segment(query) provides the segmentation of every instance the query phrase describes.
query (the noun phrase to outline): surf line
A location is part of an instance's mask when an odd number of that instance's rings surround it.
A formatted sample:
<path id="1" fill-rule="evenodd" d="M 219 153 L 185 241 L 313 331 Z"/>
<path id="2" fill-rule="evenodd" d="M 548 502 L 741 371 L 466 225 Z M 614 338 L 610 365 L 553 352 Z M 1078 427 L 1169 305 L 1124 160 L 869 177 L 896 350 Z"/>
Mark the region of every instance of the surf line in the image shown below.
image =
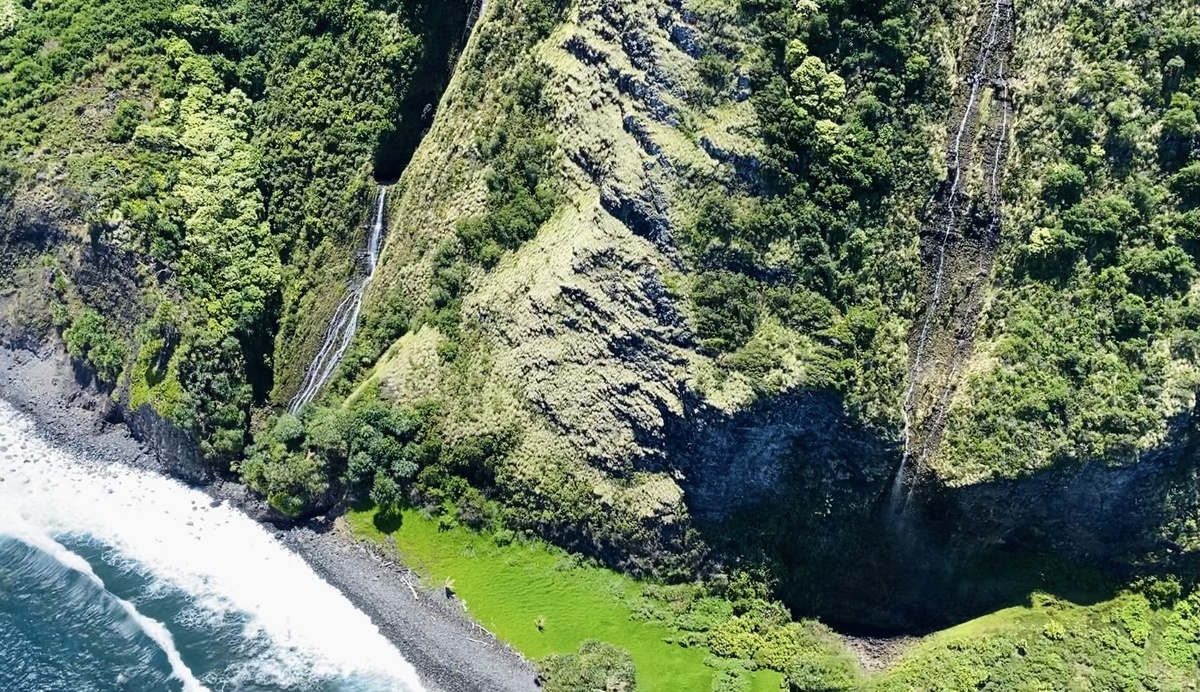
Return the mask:
<path id="1" fill-rule="evenodd" d="M 83 575 L 115 599 L 131 620 L 165 653 L 172 670 L 171 677 L 182 682 L 184 692 L 209 692 L 186 664 L 176 646 L 172 634 L 162 623 L 139 612 L 134 604 L 117 596 L 111 592 L 85 559 L 51 538 L 30 529 L 29 531 L 17 531 L 10 534 L 15 539 L 54 558 L 62 566 Z"/>

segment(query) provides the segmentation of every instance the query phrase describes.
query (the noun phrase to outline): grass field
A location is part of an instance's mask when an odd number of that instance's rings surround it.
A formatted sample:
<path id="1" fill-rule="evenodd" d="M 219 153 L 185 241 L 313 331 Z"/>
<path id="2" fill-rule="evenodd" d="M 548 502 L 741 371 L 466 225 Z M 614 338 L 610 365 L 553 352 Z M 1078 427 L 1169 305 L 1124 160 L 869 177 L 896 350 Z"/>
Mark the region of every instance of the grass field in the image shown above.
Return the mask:
<path id="1" fill-rule="evenodd" d="M 639 692 L 708 692 L 714 671 L 703 663 L 709 652 L 702 648 L 685 648 L 662 641 L 673 632 L 662 626 L 633 619 L 633 604 L 641 588 L 636 580 L 603 568 L 580 565 L 565 552 L 537 542 L 497 545 L 490 537 L 459 528 L 440 532 L 435 522 L 410 509 L 404 511 L 399 529 L 387 534 L 376 527 L 374 510 L 347 514 L 347 522 L 358 536 L 380 541 L 393 540 L 405 562 L 436 587 L 452 578 L 453 588 L 478 622 L 533 660 L 552 653 L 574 652 L 581 641 L 592 637 L 628 649 L 636 662 Z M 753 678 L 752 692 L 777 692 L 781 676 L 771 671 L 758 671 Z M 539 618 L 544 619 L 544 629 L 537 628 Z"/>

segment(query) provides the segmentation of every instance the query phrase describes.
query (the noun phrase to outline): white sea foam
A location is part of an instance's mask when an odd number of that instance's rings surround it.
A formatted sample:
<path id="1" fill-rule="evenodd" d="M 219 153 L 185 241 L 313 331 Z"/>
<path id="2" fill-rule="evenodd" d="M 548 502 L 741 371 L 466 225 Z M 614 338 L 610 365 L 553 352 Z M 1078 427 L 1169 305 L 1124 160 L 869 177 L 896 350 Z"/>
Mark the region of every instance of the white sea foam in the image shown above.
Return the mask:
<path id="1" fill-rule="evenodd" d="M 352 677 L 377 683 L 377 687 L 415 692 L 422 690 L 415 671 L 366 616 L 259 525 L 226 504 L 213 508 L 207 495 L 164 477 L 118 465 L 81 460 L 39 438 L 29 421 L 0 400 L 0 531 L 27 542 L 67 534 L 91 536 L 147 571 L 154 578 L 188 593 L 197 607 L 187 618 L 245 616 L 247 639 L 265 636 L 273 643 L 269 659 L 257 662 L 277 679 Z M 78 571 L 92 573 L 85 560 L 52 541 L 35 547 L 45 550 Z M 143 620 L 138 623 L 171 657 L 174 646 L 162 624 Z M 186 667 L 180 659 L 175 674 L 188 686 Z M 130 603 L 131 618 L 140 616 Z"/>
<path id="2" fill-rule="evenodd" d="M 182 682 L 184 692 L 208 692 L 182 659 L 169 630 L 160 622 L 141 613 L 131 602 L 114 596 L 116 601 L 135 624 L 165 653 L 172 668 L 172 676 Z M 0 520 L 0 530 L 8 533 L 18 540 L 52 557 L 65 567 L 84 575 L 104 591 L 105 585 L 86 560 L 49 537 L 38 532 L 22 520 L 9 515 Z"/>

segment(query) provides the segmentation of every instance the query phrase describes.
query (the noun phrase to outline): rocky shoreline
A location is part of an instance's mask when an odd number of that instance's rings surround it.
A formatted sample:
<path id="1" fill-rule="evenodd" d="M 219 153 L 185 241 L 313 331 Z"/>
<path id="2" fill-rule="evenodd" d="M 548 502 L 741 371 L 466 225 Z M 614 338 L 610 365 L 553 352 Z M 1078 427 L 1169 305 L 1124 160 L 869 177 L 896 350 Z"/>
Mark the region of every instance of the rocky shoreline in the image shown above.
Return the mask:
<path id="1" fill-rule="evenodd" d="M 533 665 L 470 619 L 459 601 L 422 585 L 418 577 L 400 563 L 397 556 L 356 540 L 336 517 L 319 517 L 299 527 L 274 528 L 277 538 L 307 562 L 309 566 L 365 613 L 416 669 L 428 692 L 528 692 L 538 689 Z M 135 438 L 125 420 L 126 412 L 105 393 L 94 389 L 86 376 L 79 374 L 62 351 L 47 350 L 33 351 L 0 345 L 0 397 L 33 419 L 44 436 L 83 457 L 116 462 L 194 482 L 195 477 L 174 467 L 168 450 L 153 448 Z M 269 509 L 238 483 L 217 479 L 198 485 L 216 500 L 228 502 L 264 524 L 273 518 Z M 152 443 L 165 438 L 152 436 Z"/>

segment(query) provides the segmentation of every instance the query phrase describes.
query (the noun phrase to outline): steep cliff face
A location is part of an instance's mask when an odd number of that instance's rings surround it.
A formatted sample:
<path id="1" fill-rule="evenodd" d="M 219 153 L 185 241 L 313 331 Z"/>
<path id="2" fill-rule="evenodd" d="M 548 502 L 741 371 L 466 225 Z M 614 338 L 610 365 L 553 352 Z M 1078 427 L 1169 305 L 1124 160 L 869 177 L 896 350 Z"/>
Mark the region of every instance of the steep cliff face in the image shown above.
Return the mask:
<path id="1" fill-rule="evenodd" d="M 1195 85 L 1195 75 L 1171 61 L 1187 52 L 1196 16 L 1181 6 L 1154 8 L 1164 24 L 1122 47 L 1111 26 L 1131 26 L 1136 10 L 1102 3 L 919 3 L 902 11 L 850 8 L 848 21 L 891 28 L 910 22 L 904 87 L 883 96 L 884 69 L 845 58 L 856 47 L 883 52 L 887 42 L 833 29 L 846 5 L 745 3 L 737 9 L 715 3 L 585 0 L 536 6 L 551 17 L 536 33 L 511 30 L 527 3 L 490 3 L 426 140 L 401 180 L 375 305 L 402 295 L 417 328 L 392 344 L 364 376 L 397 401 L 436 400 L 446 408 L 449 440 L 490 432 L 514 439 L 493 478 L 500 495 L 526 523 L 630 567 L 654 568 L 666 553 L 695 555 L 694 526 L 715 543 L 737 535 L 737 554 L 782 559 L 791 575 L 840 551 L 865 553 L 845 564 L 913 575 L 894 563 L 914 556 L 870 547 L 907 522 L 936 562 L 1018 548 L 1108 564 L 1157 564 L 1194 551 L 1195 455 L 1190 438 L 1196 388 L 1190 346 L 1190 204 L 1171 182 L 1190 158 L 1159 127 Z M 496 230 L 497 176 L 505 175 L 514 122 L 539 141 L 540 167 L 530 186 L 554 201 L 535 231 L 480 255 L 473 223 Z M 836 162 L 850 144 L 885 148 L 875 181 L 801 186 L 791 176 Z M 1157 65 L 1134 99 L 1101 91 L 1096 73 L 1146 59 Z M 1130 199 L 1107 241 L 1084 238 L 1087 209 Z M 1124 330 L 1109 298 L 1176 316 Z M 792 139 L 780 121 L 809 116 L 817 141 Z M 748 312 L 744 333 L 728 339 L 712 327 L 715 304 L 726 327 Z M 781 290 L 829 308 L 817 316 L 777 299 Z M 1121 285 L 1129 299 L 1082 286 L 1092 280 Z M 1094 312 L 1101 322 L 1072 337 L 1061 335 Z M 1076 233 L 1052 258 L 1047 234 Z M 1105 107 L 1111 122 L 1073 120 Z M 712 285 L 731 276 L 749 287 L 714 290 Z M 816 228 L 794 215 L 815 205 Z M 1049 60 L 1060 49 L 1074 51 L 1074 63 Z M 854 107 L 832 108 L 820 99 L 837 98 Z M 769 95 L 786 89 L 786 108 Z M 1138 229 L 1160 228 L 1148 243 Z M 1055 150 L 1057 136 L 1078 138 Z M 886 139 L 892 128 L 914 137 Z"/>
<path id="2" fill-rule="evenodd" d="M 1195 52 L 1196 8 L 1172 3 L 1133 7 L 1116 3 L 1017 3 L 1012 59 L 1002 79 L 993 79 L 990 88 L 1013 103 L 1011 148 L 1003 184 L 995 265 L 988 281 L 948 297 L 960 306 L 982 301 L 970 333 L 971 356 L 961 363 L 936 414 L 945 421 L 944 434 L 926 466 L 956 520 L 960 535 L 981 535 L 1000 543 L 1024 539 L 1073 557 L 1129 564 L 1169 560 L 1195 551 L 1197 533 L 1185 527 L 1197 513 L 1196 403 L 1195 296 L 1194 195 L 1179 184 L 1195 155 L 1194 98 L 1196 74 L 1184 66 Z M 986 171 L 977 174 L 978 220 L 989 219 Z"/>
<path id="3" fill-rule="evenodd" d="M 689 299 L 696 276 L 688 240 L 703 194 L 714 188 L 735 198 L 757 188 L 760 142 L 748 75 L 759 29 L 747 17 L 720 5 L 595 0 L 566 5 L 558 22 L 511 66 L 490 65 L 512 13 L 523 11 L 519 2 L 490 4 L 428 137 L 401 181 L 390 240 L 373 294 L 378 302 L 398 291 L 413 305 L 432 304 L 447 246 L 460 242 L 455 226 L 487 209 L 491 166 L 488 141 L 508 117 L 505 86 L 530 73 L 540 76 L 541 132 L 555 147 L 544 184 L 555 194 L 554 212 L 534 236 L 486 268 L 467 264 L 460 319 L 449 330 L 430 321 L 391 347 L 370 374 L 396 399 L 443 398 L 450 401 L 449 437 L 504 430 L 520 438 L 496 479 L 508 498 L 546 508 L 564 534 L 581 532 L 618 545 L 618 559 L 638 564 L 662 547 L 686 551 L 674 529 L 694 515 L 717 519 L 775 496 L 802 448 L 815 466 L 830 463 L 822 454 L 833 449 L 861 459 L 850 472 L 878 480 L 886 474 L 885 443 L 859 442 L 838 395 L 798 392 L 808 366 L 794 357 L 769 367 L 773 396 L 759 396 L 756 382 L 723 364 L 700 344 Z M 809 347 L 810 338 L 780 324 L 767 324 L 758 336 L 773 348 Z M 713 88 L 705 84 L 696 67 L 706 54 L 725 60 Z"/>
<path id="4" fill-rule="evenodd" d="M 502 520 L 635 571 L 684 574 L 742 566 L 769 580 L 799 609 L 892 628 L 971 613 L 1003 601 L 993 593 L 936 595 L 1009 555 L 1034 552 L 1126 569 L 1167 567 L 1197 551 L 1196 414 L 1200 228 L 1200 16 L 1188 2 L 757 0 L 494 0 L 484 3 L 161 3 L 142 13 L 110 0 L 111 27 L 81 7 L 66 28 L 47 12 L 0 13 L 0 121 L 6 125 L 0 174 L 0 326 L 6 341 L 58 339 L 134 413 L 129 420 L 172 448 L 190 438 L 207 464 L 236 467 L 277 506 L 295 514 L 345 499 L 422 503 L 483 521 L 481 507 L 502 507 Z M 297 417 L 276 414 L 297 388 L 354 268 L 373 189 L 370 170 L 388 183 L 389 232 L 355 340 L 321 399 Z"/>
<path id="5" fill-rule="evenodd" d="M 317 348 L 324 319 L 353 270 L 367 202 L 375 187 L 369 178 L 373 163 L 385 177 L 401 167 L 427 125 L 420 113 L 445 85 L 467 30 L 471 4 L 410 2 L 319 7 L 273 3 L 108 1 L 49 7 L 6 4 L 0 31 L 0 268 L 0 335 L 32 347 L 61 338 L 71 356 L 128 406 L 132 421 L 160 421 L 136 426 L 155 439 L 191 440 L 212 472 L 228 472 L 249 439 L 253 412 L 290 396 L 303 376 L 302 362 Z"/>

